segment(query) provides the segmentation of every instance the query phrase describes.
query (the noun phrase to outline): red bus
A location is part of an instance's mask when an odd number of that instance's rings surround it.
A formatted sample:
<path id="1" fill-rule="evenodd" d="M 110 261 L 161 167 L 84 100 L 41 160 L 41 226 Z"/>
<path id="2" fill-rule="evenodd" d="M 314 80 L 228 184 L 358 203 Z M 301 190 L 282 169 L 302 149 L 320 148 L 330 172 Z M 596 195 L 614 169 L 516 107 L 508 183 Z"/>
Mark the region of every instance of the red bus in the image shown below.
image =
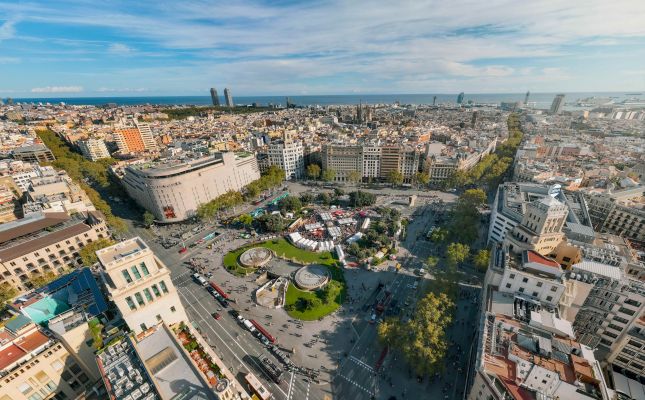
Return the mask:
<path id="1" fill-rule="evenodd" d="M 229 296 L 217 285 L 212 281 L 209 282 L 209 283 L 211 287 L 225 299 L 229 300 Z"/>
<path id="2" fill-rule="evenodd" d="M 263 328 L 261 324 L 260 324 L 256 321 L 252 319 L 250 321 L 253 325 L 262 335 L 266 337 L 267 341 L 268 339 L 272 344 L 276 342 L 276 339 Z"/>

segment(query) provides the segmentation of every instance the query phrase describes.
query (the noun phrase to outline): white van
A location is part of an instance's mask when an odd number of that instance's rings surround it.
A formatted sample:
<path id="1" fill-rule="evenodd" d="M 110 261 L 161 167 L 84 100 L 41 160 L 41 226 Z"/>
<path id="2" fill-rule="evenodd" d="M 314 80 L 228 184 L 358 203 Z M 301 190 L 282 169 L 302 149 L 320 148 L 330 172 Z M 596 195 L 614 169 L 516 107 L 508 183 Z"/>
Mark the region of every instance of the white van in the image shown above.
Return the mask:
<path id="1" fill-rule="evenodd" d="M 208 281 L 198 273 L 194 273 L 192 276 L 192 277 L 195 281 L 203 286 L 207 286 L 208 285 Z"/>

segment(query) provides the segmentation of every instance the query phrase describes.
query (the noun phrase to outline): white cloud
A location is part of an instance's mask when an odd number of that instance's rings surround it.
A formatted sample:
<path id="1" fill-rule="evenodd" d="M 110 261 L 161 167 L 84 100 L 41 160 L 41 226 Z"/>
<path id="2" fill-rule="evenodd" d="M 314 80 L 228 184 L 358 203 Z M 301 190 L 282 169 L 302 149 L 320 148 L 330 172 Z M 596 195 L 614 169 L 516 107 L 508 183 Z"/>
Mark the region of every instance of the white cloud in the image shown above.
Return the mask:
<path id="1" fill-rule="evenodd" d="M 79 93 L 84 91 L 83 86 L 48 86 L 44 87 L 31 88 L 31 93 Z"/>
<path id="2" fill-rule="evenodd" d="M 14 26 L 16 22 L 17 21 L 11 20 L 9 20 L 0 25 L 0 40 L 3 40 L 13 38 L 15 34 L 15 30 Z"/>
<path id="3" fill-rule="evenodd" d="M 108 50 L 110 53 L 115 54 L 129 54 L 131 53 L 135 50 L 129 46 L 126 45 L 121 43 L 114 43 L 109 45 Z"/>
<path id="4" fill-rule="evenodd" d="M 17 57 L 4 57 L 0 56 L 0 64 L 15 64 L 20 62 L 20 59 Z"/>

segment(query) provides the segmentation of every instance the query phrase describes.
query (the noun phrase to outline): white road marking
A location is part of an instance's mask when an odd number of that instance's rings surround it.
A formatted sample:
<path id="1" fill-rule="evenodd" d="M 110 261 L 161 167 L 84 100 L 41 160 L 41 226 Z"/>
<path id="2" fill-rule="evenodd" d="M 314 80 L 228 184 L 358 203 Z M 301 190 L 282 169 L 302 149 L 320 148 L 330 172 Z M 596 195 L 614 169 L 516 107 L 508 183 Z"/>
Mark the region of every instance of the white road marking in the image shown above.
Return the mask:
<path id="1" fill-rule="evenodd" d="M 371 372 L 374 372 L 374 369 L 370 366 L 361 360 L 353 356 L 350 356 L 350 359 L 359 365 Z"/>
<path id="2" fill-rule="evenodd" d="M 292 391 L 294 378 L 294 373 L 292 370 L 289 385 L 287 399 L 290 400 L 293 393 Z"/>
<path id="3" fill-rule="evenodd" d="M 366 388 L 354 381 L 342 375 L 338 375 L 342 378 L 351 384 L 355 386 L 363 391 L 367 393 L 371 396 L 374 396 L 375 394 L 376 393 L 372 392 Z"/>

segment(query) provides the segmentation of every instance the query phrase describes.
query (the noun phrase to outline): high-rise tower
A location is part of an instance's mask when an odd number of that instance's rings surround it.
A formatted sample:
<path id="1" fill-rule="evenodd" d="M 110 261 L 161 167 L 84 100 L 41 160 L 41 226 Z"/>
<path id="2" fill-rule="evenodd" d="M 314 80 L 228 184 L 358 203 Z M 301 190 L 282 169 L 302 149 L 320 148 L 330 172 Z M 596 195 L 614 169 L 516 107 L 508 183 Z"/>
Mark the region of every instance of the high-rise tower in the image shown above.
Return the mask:
<path id="1" fill-rule="evenodd" d="M 527 91 L 525 97 L 524 101 L 524 105 L 527 106 L 528 104 L 530 93 L 530 91 Z"/>
<path id="2" fill-rule="evenodd" d="M 436 105 L 437 96 L 434 96 L 433 99 L 433 106 L 437 106 Z"/>
<path id="3" fill-rule="evenodd" d="M 227 107 L 234 107 L 234 105 L 232 95 L 230 89 L 226 88 L 224 90 L 224 95 Z"/>
<path id="4" fill-rule="evenodd" d="M 550 109 L 550 113 L 553 114 L 559 114 L 561 111 L 564 104 L 564 99 L 565 95 L 563 94 L 557 94 L 554 99 Z"/>
<path id="5" fill-rule="evenodd" d="M 461 94 L 460 92 L 457 98 L 457 104 L 462 104 L 464 99 L 465 94 L 463 93 L 465 92 L 461 92 Z"/>
<path id="6" fill-rule="evenodd" d="M 210 88 L 210 93 L 212 101 L 213 106 L 220 106 L 220 102 L 216 88 Z"/>

